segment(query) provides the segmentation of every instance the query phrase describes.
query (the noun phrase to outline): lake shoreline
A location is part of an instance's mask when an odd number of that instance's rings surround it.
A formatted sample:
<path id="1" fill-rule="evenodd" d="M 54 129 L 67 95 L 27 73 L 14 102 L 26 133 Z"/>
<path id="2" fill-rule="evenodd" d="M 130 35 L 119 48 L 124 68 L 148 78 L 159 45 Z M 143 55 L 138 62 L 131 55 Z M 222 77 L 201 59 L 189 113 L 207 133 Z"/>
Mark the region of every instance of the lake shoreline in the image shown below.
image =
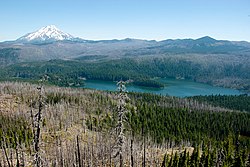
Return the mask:
<path id="1" fill-rule="evenodd" d="M 180 80 L 173 78 L 160 78 L 156 80 L 168 86 L 164 86 L 164 88 L 154 88 L 138 86 L 129 84 L 126 89 L 130 92 L 141 92 L 165 95 L 181 97 L 187 97 L 201 95 L 213 95 L 217 94 L 224 95 L 238 95 L 245 94 L 245 93 L 238 90 L 233 89 L 214 86 L 207 84 L 203 83 L 199 83 L 191 80 Z M 100 90 L 115 91 L 116 91 L 117 86 L 115 81 L 90 80 L 85 80 L 85 84 L 84 88 L 88 88 Z"/>

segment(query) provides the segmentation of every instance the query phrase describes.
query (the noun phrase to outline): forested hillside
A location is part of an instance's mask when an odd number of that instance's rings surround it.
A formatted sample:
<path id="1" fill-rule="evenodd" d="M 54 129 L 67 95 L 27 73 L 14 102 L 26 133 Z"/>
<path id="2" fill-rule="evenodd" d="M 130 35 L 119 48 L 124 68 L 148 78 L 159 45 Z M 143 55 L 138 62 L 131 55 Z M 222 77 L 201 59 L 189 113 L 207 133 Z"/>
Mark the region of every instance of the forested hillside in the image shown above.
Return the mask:
<path id="1" fill-rule="evenodd" d="M 190 79 L 197 82 L 207 83 L 216 86 L 220 86 L 242 90 L 246 92 L 250 92 L 250 65 L 250 54 L 249 50 L 250 46 L 249 42 L 237 42 L 222 40 L 217 40 L 207 36 L 197 39 L 180 39 L 174 40 L 170 39 L 161 41 L 133 39 L 128 38 L 121 40 L 106 40 L 94 41 L 75 38 L 71 40 L 53 41 L 42 41 L 33 43 L 32 41 L 26 43 L 18 40 L 0 43 L 0 76 L 2 80 L 30 80 L 35 81 L 45 74 L 50 77 L 49 83 L 61 86 L 78 86 L 82 87 L 84 84 L 82 79 L 119 81 L 121 79 L 135 81 L 131 84 L 142 86 L 162 88 L 163 84 L 154 80 L 155 77 L 163 78 L 168 77 Z"/>
<path id="2" fill-rule="evenodd" d="M 237 96 L 231 95 L 219 95 L 201 96 L 197 96 L 190 98 L 193 99 L 194 99 L 200 102 L 206 102 L 214 106 L 220 106 L 225 108 L 234 110 L 245 111 L 250 112 L 250 96 L 246 94 L 244 95 Z"/>
<path id="3" fill-rule="evenodd" d="M 4 166 L 31 166 L 37 163 L 47 166 L 89 166 L 114 166 L 121 163 L 128 166 L 241 166 L 249 166 L 250 148 L 250 114 L 246 112 L 235 111 L 224 109 L 222 104 L 214 106 L 196 98 L 181 98 L 138 93 L 127 93 L 122 90 L 118 92 L 105 92 L 76 88 L 66 88 L 50 86 L 33 85 L 28 83 L 14 82 L 1 82 L 0 87 L 0 102 L 1 118 L 0 127 L 1 143 L 0 164 Z M 120 118 L 121 110 L 125 116 Z"/>
<path id="4" fill-rule="evenodd" d="M 6 48 L 2 49 L 0 47 L 0 68 L 5 66 L 13 64 L 19 62 L 19 52 L 18 54 L 19 49 L 10 48 Z"/>
<path id="5" fill-rule="evenodd" d="M 158 77 L 162 78 L 167 77 L 190 79 L 194 81 L 207 83 L 212 85 L 233 88 L 249 92 L 250 90 L 250 65 L 250 59 L 246 56 L 232 56 L 228 55 L 230 58 L 225 55 L 199 55 L 194 54 L 194 55 L 185 54 L 183 55 L 178 55 L 152 56 L 141 58 L 132 58 L 95 62 L 90 62 L 82 60 L 69 61 L 61 60 L 53 60 L 45 62 L 22 63 L 20 64 L 12 65 L 1 70 L 0 75 L 3 80 L 14 80 L 18 79 L 25 80 L 37 80 L 46 73 L 49 77 L 49 82 L 60 86 L 83 86 L 84 84 L 82 79 L 84 78 L 92 80 L 104 80 L 117 81 L 121 79 L 126 80 L 130 79 L 135 81 L 134 84 L 152 87 L 162 87 L 163 85 L 159 82 L 154 81 L 153 78 Z"/>

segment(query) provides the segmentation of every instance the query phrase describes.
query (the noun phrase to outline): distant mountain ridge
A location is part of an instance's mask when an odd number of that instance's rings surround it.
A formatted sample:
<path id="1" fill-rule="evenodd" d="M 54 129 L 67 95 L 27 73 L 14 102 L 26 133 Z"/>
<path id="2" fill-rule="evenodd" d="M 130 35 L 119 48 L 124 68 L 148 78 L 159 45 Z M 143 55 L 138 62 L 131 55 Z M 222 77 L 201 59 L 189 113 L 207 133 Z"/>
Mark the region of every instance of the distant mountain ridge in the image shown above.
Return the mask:
<path id="1" fill-rule="evenodd" d="M 74 37 L 74 36 L 59 29 L 54 25 L 50 25 L 43 27 L 36 31 L 27 34 L 21 37 L 14 41 L 8 41 L 15 43 L 15 42 L 24 43 L 49 42 L 65 41 L 84 42 L 89 42 L 93 43 L 100 42 L 127 42 L 144 41 L 148 41 L 157 43 L 157 42 L 156 40 L 146 40 L 130 38 L 121 39 L 103 40 L 86 40 L 78 37 Z M 197 39 L 190 39 L 192 38 L 186 39 L 168 39 L 160 41 L 157 41 L 161 43 L 180 42 L 188 42 L 195 41 L 195 43 L 199 43 L 210 44 L 215 43 L 219 41 L 229 43 L 227 42 L 243 43 L 241 44 L 246 43 L 250 44 L 249 42 L 245 41 L 237 41 L 217 40 L 209 36 L 205 36 Z"/>
<path id="2" fill-rule="evenodd" d="M 0 53 L 1 49 L 11 48 L 15 50 L 15 52 L 6 52 L 6 50 L 2 51 L 5 55 L 8 53 L 11 57 L 16 56 L 15 61 L 25 62 L 26 61 L 34 61 L 58 59 L 79 59 L 84 60 L 84 57 L 88 57 L 88 59 L 95 60 L 95 57 L 106 59 L 114 59 L 128 57 L 134 57 L 153 56 L 171 54 L 223 54 L 250 55 L 250 43 L 245 41 L 237 41 L 217 40 L 208 36 L 203 37 L 196 39 L 169 39 L 160 41 L 152 40 L 145 40 L 128 38 L 119 40 L 118 39 L 108 40 L 101 40 L 97 41 L 91 40 L 87 40 L 76 37 L 62 31 L 53 25 L 49 25 L 31 33 L 29 33 L 21 37 L 14 41 L 9 41 L 0 43 Z M 4 55 L 4 62 L 8 56 Z M 12 56 L 10 54 L 16 54 Z"/>

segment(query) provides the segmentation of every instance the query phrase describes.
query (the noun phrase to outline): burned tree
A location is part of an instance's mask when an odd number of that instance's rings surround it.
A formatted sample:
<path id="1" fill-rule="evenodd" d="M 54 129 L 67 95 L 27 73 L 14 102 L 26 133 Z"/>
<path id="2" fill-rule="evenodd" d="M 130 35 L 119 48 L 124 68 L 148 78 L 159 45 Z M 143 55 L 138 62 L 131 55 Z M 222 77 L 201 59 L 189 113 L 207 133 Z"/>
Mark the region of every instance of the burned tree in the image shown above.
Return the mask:
<path id="1" fill-rule="evenodd" d="M 40 136 L 41 132 L 42 114 L 42 110 L 44 106 L 44 101 L 43 88 L 44 90 L 42 83 L 48 79 L 48 76 L 45 75 L 40 81 L 41 85 L 37 87 L 38 93 L 38 111 L 34 116 L 31 108 L 31 114 L 34 137 L 33 139 L 34 151 L 34 162 L 36 167 L 42 166 L 42 164 L 40 152 Z"/>
<path id="2" fill-rule="evenodd" d="M 38 107 L 38 111 L 34 118 L 34 124 L 33 122 L 34 127 L 32 128 L 34 128 L 33 133 L 34 131 L 34 149 L 35 153 L 34 158 L 35 165 L 38 167 L 41 166 L 41 158 L 39 154 L 39 149 L 40 151 L 39 145 L 40 139 L 41 127 L 42 111 L 43 104 L 42 99 L 43 99 L 42 97 L 42 93 L 43 87 L 41 86 L 37 88 L 39 92 Z"/>
<path id="3" fill-rule="evenodd" d="M 126 88 L 125 86 L 126 82 L 122 81 L 120 81 L 117 83 L 118 87 L 118 91 L 119 93 L 117 97 L 118 97 L 117 112 L 118 116 L 118 120 L 116 128 L 117 135 L 116 144 L 116 148 L 115 146 L 116 152 L 114 158 L 119 157 L 119 161 L 120 167 L 122 167 L 124 163 L 123 160 L 124 162 L 124 148 L 123 148 L 125 143 L 124 126 L 124 115 L 127 110 L 126 109 L 126 101 L 129 99 L 127 95 Z"/>

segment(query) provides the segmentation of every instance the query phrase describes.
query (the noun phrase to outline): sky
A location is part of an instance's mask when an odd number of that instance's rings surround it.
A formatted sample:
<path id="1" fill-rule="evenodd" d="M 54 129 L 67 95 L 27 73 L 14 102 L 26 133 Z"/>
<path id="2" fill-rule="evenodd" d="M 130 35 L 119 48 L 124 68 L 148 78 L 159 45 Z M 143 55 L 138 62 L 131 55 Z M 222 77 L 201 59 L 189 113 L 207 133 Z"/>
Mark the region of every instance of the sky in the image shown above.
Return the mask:
<path id="1" fill-rule="evenodd" d="M 132 38 L 154 40 L 177 39 L 191 38 L 196 39 L 205 36 L 209 36 L 218 39 L 238 41 L 250 41 L 250 0 L 0 0 L 0 41 L 14 40 L 30 32 L 34 32 L 42 27 L 49 25 L 56 25 L 59 29 L 72 35 L 78 37 L 91 40 Z"/>

